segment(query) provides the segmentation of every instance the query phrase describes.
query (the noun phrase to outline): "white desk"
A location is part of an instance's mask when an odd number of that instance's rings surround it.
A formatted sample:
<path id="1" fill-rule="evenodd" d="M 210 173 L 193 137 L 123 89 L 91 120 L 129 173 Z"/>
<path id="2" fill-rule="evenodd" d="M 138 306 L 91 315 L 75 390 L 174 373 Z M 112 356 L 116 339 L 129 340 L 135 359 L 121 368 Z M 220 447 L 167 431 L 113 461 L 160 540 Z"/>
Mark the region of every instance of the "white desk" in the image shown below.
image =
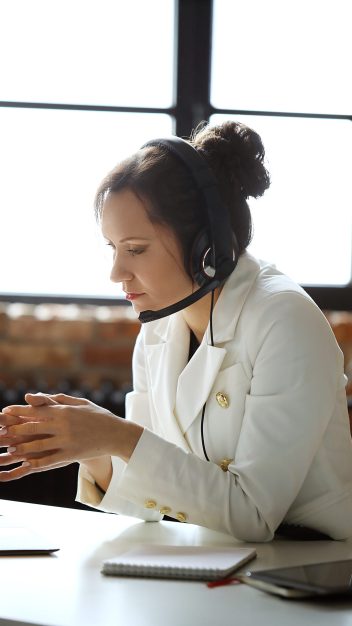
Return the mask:
<path id="1" fill-rule="evenodd" d="M 99 572 L 103 558 L 112 557 L 120 541 L 186 545 L 218 544 L 229 545 L 235 543 L 232 537 L 191 525 L 168 522 L 146 523 L 130 518 L 100 513 L 43 506 L 0 500 L 0 513 L 23 520 L 27 524 L 54 537 L 61 548 L 55 555 L 31 557 L 0 557 L 0 624 L 63 626 L 201 626 L 352 626 L 352 601 L 324 603 L 280 599 L 244 585 L 228 586 L 209 589 L 204 583 L 179 581 L 111 577 L 105 577 Z M 316 561 L 352 558 L 352 542 L 298 542 L 276 541 L 269 544 L 256 544 L 258 558 L 250 564 L 252 568 L 259 568 Z"/>

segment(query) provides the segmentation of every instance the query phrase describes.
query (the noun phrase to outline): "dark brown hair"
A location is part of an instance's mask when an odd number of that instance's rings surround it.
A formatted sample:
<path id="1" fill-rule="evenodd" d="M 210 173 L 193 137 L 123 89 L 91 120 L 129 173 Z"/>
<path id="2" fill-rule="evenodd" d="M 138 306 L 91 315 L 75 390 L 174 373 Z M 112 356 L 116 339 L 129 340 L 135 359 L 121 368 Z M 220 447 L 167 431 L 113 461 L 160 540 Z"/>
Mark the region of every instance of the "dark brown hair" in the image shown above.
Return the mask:
<path id="1" fill-rule="evenodd" d="M 116 166 L 104 179 L 98 189 L 95 200 L 95 210 L 97 218 L 101 216 L 106 195 L 129 187 L 144 202 L 151 222 L 162 224 L 171 228 L 181 243 L 184 255 L 185 267 L 189 272 L 189 258 L 193 243 L 198 233 L 207 227 L 207 217 L 202 197 L 185 165 L 164 146 L 151 146 L 140 150 Z M 232 227 L 237 239 L 240 254 L 248 247 L 252 236 L 252 223 L 250 211 L 247 201 L 248 197 L 260 197 L 270 185 L 270 177 L 264 165 L 264 147 L 258 134 L 245 125 L 234 121 L 228 121 L 220 125 L 212 127 L 203 125 L 194 132 L 189 140 L 192 145 L 208 163 L 218 181 L 220 194 L 230 213 Z"/>

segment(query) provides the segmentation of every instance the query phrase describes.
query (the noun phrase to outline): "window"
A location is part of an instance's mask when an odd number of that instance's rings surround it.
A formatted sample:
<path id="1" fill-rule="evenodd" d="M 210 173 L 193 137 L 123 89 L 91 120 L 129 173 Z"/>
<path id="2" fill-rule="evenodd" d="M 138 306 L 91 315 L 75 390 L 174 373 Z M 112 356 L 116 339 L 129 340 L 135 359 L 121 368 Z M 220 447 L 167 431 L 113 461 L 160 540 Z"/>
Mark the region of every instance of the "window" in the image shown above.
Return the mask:
<path id="1" fill-rule="evenodd" d="M 94 193 L 101 180 L 114 165 L 153 136 L 168 135 L 174 131 L 174 120 L 170 112 L 174 98 L 175 9 L 173 0 L 133 0 L 126 2 L 111 0 L 64 0 L 48 2 L 44 0 L 4 0 L 0 6 L 0 53 L 3 61 L 0 68 L 0 168 L 0 215 L 2 238 L 0 249 L 1 278 L 0 291 L 10 293 L 114 296 L 120 289 L 109 281 L 110 263 L 102 252 L 102 244 L 93 214 Z"/>
<path id="2" fill-rule="evenodd" d="M 321 285 L 325 284 L 338 285 L 349 283 L 351 279 L 352 237 L 352 210 L 349 195 L 349 184 L 351 168 L 350 153 L 352 142 L 352 126 L 349 121 L 338 119 L 317 119 L 237 115 L 233 118 L 254 128 L 262 138 L 266 150 L 267 166 L 271 176 L 271 185 L 262 198 L 250 201 L 254 228 L 254 236 L 249 250 L 256 256 L 275 263 L 279 269 L 301 284 Z M 212 115 L 211 123 L 218 123 L 232 116 Z"/>
<path id="3" fill-rule="evenodd" d="M 214 0 L 213 19 L 213 41 L 211 101 L 215 108 L 257 111 L 334 114 L 351 115 L 352 95 L 352 84 L 349 78 L 352 47 L 350 33 L 352 6 L 350 0 L 299 0 L 282 2 L 278 0 Z"/>
<path id="4" fill-rule="evenodd" d="M 1 91 L 1 100 L 30 102 L 73 103 L 88 105 L 109 105 L 151 107 L 170 107 L 173 103 L 174 30 L 175 26 L 173 0 L 86 0 L 2 0 L 0 7 Z"/>
<path id="5" fill-rule="evenodd" d="M 89 0 L 2 0 L 0 7 L 0 167 L 0 225 L 2 233 L 0 291 L 12 293 L 61 294 L 68 297 L 114 297 L 119 289 L 109 281 L 109 263 L 102 252 L 99 232 L 93 219 L 92 202 L 99 181 L 121 158 L 137 149 L 147 138 L 174 133 L 186 137 L 201 120 L 217 121 L 233 117 L 250 125 L 262 136 L 273 183 L 262 199 L 252 202 L 255 232 L 251 249 L 255 254 L 273 262 L 305 286 L 323 308 L 352 308 L 352 215 L 349 185 L 351 167 L 352 91 L 350 76 L 352 4 L 350 0 L 297 0 L 283 3 L 278 0 Z"/>
<path id="6" fill-rule="evenodd" d="M 233 117 L 251 126 L 261 135 L 266 151 L 268 166 L 272 179 L 272 186 L 260 200 L 251 203 L 254 219 L 254 237 L 251 250 L 259 256 L 276 262 L 278 267 L 303 284 L 329 285 L 344 285 L 351 282 L 352 261 L 352 210 L 350 192 L 352 133 L 351 115 L 352 103 L 352 84 L 349 78 L 352 47 L 349 32 L 352 14 L 351 0 L 338 0 L 333 3 L 327 0 L 299 0 L 282 3 L 277 0 L 236 2 L 229 0 L 214 0 L 212 75 L 210 94 L 214 123 Z"/>

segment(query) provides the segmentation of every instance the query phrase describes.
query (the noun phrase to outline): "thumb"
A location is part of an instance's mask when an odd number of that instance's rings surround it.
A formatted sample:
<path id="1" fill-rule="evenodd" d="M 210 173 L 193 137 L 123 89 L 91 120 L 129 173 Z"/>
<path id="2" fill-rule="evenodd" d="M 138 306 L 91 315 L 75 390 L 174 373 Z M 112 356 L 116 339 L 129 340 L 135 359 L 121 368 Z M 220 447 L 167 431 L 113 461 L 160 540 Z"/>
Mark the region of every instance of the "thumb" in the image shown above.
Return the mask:
<path id="1" fill-rule="evenodd" d="M 53 404 L 62 404 L 66 405 L 77 406 L 86 404 L 90 404 L 90 403 L 87 399 L 75 397 L 73 396 L 67 395 L 63 393 L 58 393 L 60 394 L 55 394 L 50 396 L 50 400 L 51 399 Z"/>
<path id="2" fill-rule="evenodd" d="M 38 407 L 39 406 L 50 405 L 57 404 L 57 403 L 53 398 L 53 396 L 39 392 L 39 393 L 34 394 L 30 393 L 25 394 L 25 399 L 28 404 Z"/>

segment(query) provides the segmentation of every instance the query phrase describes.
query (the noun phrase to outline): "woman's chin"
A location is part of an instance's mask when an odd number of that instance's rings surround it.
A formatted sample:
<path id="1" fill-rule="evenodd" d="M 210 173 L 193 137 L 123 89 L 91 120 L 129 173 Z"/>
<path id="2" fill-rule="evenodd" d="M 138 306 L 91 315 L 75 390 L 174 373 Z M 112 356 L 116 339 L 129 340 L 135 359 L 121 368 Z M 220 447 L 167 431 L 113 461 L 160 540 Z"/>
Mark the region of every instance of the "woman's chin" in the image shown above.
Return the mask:
<path id="1" fill-rule="evenodd" d="M 141 303 L 136 302 L 132 302 L 132 306 L 134 311 L 137 315 L 145 311 L 158 311 L 170 305 L 168 303 L 162 304 L 164 303 L 159 303 L 150 301 L 148 302 Z"/>
<path id="2" fill-rule="evenodd" d="M 138 316 L 141 312 L 152 309 L 153 310 L 157 308 L 150 303 L 145 303 L 134 301 L 131 303 L 132 305 L 133 310 Z"/>

